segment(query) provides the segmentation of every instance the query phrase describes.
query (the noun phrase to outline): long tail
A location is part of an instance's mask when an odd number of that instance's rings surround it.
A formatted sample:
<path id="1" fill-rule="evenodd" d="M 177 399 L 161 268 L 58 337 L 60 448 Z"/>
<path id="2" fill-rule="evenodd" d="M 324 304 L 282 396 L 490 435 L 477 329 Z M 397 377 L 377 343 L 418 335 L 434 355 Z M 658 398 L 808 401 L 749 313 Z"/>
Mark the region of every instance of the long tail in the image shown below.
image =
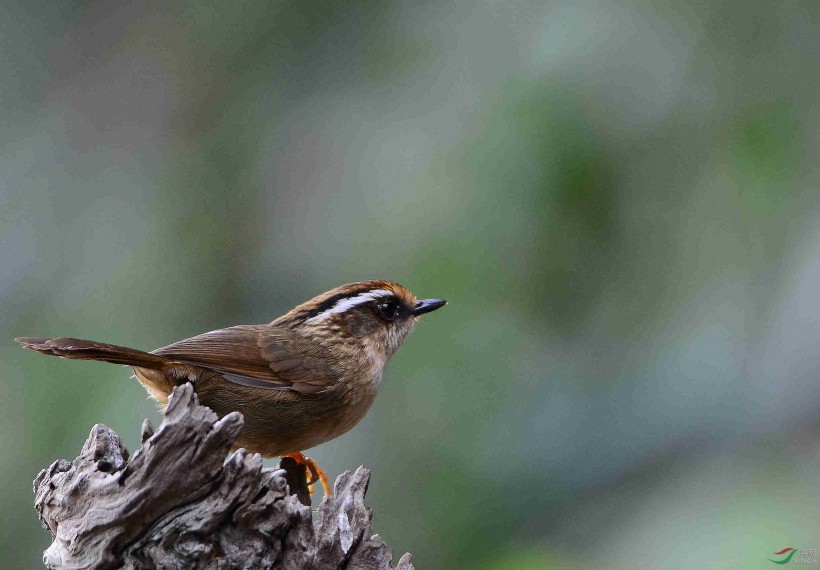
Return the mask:
<path id="1" fill-rule="evenodd" d="M 100 361 L 156 370 L 164 370 L 173 366 L 172 361 L 163 357 L 131 348 L 100 342 L 64 337 L 54 339 L 37 337 L 21 337 L 14 340 L 22 344 L 24 348 L 36 351 L 42 354 L 59 356 L 63 358 Z"/>

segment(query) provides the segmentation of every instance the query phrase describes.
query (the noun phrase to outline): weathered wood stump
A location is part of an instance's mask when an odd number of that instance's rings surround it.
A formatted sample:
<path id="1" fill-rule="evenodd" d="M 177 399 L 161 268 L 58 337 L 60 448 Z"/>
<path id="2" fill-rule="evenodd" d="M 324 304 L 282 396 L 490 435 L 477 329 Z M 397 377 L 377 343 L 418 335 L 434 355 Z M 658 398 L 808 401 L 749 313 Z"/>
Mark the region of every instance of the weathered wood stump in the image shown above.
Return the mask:
<path id="1" fill-rule="evenodd" d="M 323 499 L 315 514 L 296 496 L 309 503 L 304 470 L 294 463 L 280 465 L 280 469 L 263 468 L 260 456 L 239 450 L 226 457 L 244 422 L 240 413 L 232 413 L 220 419 L 210 409 L 200 405 L 190 383 L 173 390 L 162 424 L 156 431 L 147 419 L 142 428 L 142 445 L 131 458 L 115 431 L 101 424 L 95 425 L 79 456 L 73 462 L 57 460 L 34 480 L 35 506 L 45 527 L 52 532 L 53 544 L 43 553 L 44 564 L 53 569 L 105 568 L 222 569 L 391 569 L 392 552 L 378 535 L 371 536 L 371 509 L 363 503 L 370 475 L 365 467 L 338 476 L 333 497 Z M 413 569 L 409 553 L 399 560 L 397 569 Z"/>

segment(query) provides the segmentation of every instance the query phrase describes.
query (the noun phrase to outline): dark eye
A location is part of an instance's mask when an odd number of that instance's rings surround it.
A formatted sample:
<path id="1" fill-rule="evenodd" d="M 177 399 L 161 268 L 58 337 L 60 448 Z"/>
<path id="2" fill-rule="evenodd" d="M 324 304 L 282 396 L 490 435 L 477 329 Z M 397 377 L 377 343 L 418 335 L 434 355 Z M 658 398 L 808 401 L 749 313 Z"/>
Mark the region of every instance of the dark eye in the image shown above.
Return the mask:
<path id="1" fill-rule="evenodd" d="M 388 321 L 392 321 L 396 319 L 399 313 L 400 309 L 399 303 L 394 300 L 384 302 L 377 304 L 377 310 L 381 317 Z"/>

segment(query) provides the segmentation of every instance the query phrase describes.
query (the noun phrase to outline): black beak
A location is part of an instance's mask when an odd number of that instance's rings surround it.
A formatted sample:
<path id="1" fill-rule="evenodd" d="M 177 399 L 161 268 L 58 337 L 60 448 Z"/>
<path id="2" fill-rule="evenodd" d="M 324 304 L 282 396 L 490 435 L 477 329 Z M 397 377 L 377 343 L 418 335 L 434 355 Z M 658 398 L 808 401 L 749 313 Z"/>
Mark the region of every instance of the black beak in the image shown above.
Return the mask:
<path id="1" fill-rule="evenodd" d="M 447 301 L 439 299 L 425 299 L 417 301 L 415 306 L 411 313 L 414 316 L 418 316 L 435 310 L 447 304 Z"/>

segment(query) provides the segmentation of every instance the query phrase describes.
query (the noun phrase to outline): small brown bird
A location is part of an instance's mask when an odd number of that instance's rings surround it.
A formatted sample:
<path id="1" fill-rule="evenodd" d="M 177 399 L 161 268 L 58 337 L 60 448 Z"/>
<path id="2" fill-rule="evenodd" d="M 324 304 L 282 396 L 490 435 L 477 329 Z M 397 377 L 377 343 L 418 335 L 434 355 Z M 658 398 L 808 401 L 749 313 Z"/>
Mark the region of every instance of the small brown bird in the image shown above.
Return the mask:
<path id="1" fill-rule="evenodd" d="M 370 408 L 378 390 L 385 366 L 411 331 L 420 316 L 443 306 L 447 302 L 440 299 L 417 300 L 405 287 L 388 281 L 372 280 L 337 287 L 300 305 L 268 324 L 235 326 L 209 332 L 148 352 L 105 343 L 71 338 L 24 337 L 15 339 L 27 349 L 71 359 L 95 360 L 132 366 L 137 379 L 164 408 L 173 387 L 191 381 L 201 402 L 215 411 L 221 417 L 233 411 L 240 411 L 245 418 L 244 428 L 234 445 L 266 457 L 289 456 L 306 465 L 314 481 L 321 480 L 327 495 L 331 492 L 325 473 L 313 461 L 303 456 L 301 451 L 338 437 L 356 425 Z"/>

